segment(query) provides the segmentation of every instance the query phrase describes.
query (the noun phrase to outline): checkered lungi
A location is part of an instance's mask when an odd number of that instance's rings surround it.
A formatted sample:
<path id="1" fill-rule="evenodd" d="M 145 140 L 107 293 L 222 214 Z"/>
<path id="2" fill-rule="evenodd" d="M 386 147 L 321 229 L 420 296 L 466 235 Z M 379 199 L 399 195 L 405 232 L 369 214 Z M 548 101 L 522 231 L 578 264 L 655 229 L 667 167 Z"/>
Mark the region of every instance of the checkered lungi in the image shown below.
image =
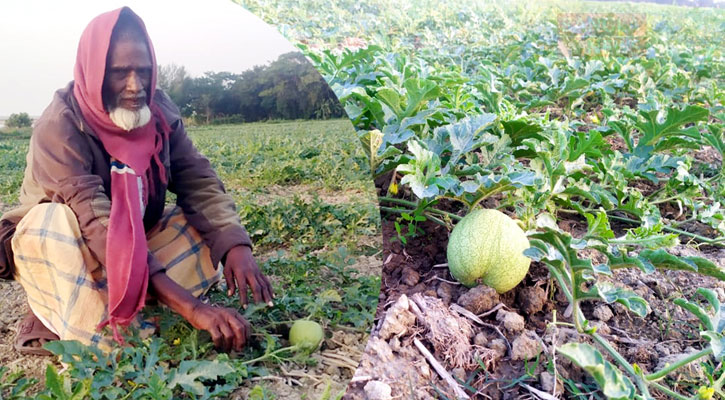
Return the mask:
<path id="1" fill-rule="evenodd" d="M 107 318 L 108 291 L 105 270 L 93 256 L 83 239 L 76 216 L 68 206 L 58 203 L 43 203 L 32 208 L 19 223 L 12 241 L 16 271 L 15 279 L 23 286 L 31 309 L 40 320 L 63 340 L 77 340 L 85 344 L 93 344 L 104 350 L 110 350 L 113 337 L 96 331 L 97 325 Z M 156 226 L 147 234 L 148 248 L 160 263 L 165 266 L 167 275 L 195 296 L 200 296 L 221 278 L 222 269 L 212 266 L 209 248 L 203 242 L 198 232 L 189 225 L 179 207 L 169 206 Z M 149 324 L 139 315 L 133 325 L 145 329 Z"/>

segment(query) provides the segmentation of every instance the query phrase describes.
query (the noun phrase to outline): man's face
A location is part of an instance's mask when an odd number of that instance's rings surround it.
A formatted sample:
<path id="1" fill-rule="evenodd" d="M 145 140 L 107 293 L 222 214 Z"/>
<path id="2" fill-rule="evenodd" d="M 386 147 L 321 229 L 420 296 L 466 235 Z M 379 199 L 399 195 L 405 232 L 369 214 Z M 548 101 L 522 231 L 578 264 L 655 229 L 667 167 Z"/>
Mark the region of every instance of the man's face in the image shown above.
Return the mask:
<path id="1" fill-rule="evenodd" d="M 110 111 L 118 107 L 131 111 L 138 111 L 145 106 L 151 82 L 152 69 L 153 65 L 147 45 L 143 42 L 131 39 L 123 39 L 111 44 L 108 55 L 102 93 L 105 106 Z"/>

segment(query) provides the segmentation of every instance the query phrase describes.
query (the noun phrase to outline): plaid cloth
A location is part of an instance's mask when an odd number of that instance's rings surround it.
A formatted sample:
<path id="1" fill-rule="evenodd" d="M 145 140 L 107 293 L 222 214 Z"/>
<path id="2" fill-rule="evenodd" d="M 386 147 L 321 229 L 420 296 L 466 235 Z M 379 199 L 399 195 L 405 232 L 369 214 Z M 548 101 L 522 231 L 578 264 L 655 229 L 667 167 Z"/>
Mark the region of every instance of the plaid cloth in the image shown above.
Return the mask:
<path id="1" fill-rule="evenodd" d="M 58 203 L 44 203 L 33 207 L 19 223 L 11 242 L 16 266 L 15 279 L 24 287 L 30 307 L 37 317 L 63 340 L 77 340 L 85 344 L 93 344 L 104 350 L 110 350 L 113 337 L 96 331 L 96 326 L 107 317 L 108 294 L 105 270 L 93 256 L 83 240 L 75 214 L 68 206 Z M 148 247 L 158 261 L 164 266 L 169 277 L 196 296 L 203 294 L 221 278 L 222 268 L 214 268 L 208 248 L 197 231 L 189 225 L 179 207 L 168 206 L 159 222 L 147 235 Z M 141 329 L 149 328 L 150 324 L 139 315 L 133 325 Z"/>

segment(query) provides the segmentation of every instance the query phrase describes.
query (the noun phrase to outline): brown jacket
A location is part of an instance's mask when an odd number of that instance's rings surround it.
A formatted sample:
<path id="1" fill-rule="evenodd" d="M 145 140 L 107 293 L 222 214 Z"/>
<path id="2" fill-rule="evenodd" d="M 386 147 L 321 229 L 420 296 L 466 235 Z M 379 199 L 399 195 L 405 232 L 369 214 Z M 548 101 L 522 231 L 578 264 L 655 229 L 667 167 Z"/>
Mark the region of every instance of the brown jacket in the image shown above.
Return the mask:
<path id="1" fill-rule="evenodd" d="M 9 243 L 17 223 L 35 205 L 46 202 L 55 202 L 67 204 L 77 216 L 83 238 L 93 254 L 101 264 L 105 265 L 106 232 L 110 211 L 110 157 L 99 140 L 84 121 L 73 94 L 73 82 L 56 92 L 51 103 L 38 120 L 31 136 L 26 168 L 20 195 L 21 206 L 4 214 L 0 221 L 0 276 L 10 280 L 13 267 Z M 164 210 L 166 189 L 177 195 L 177 202 L 190 224 L 199 231 L 211 251 L 212 262 L 216 265 L 233 246 L 240 245 L 252 246 L 251 240 L 239 220 L 232 197 L 228 195 L 207 159 L 200 154 L 186 134 L 178 109 L 162 91 L 156 90 L 155 100 L 162 110 L 172 131 L 160 154 L 160 159 L 166 170 L 168 187 L 157 177 L 154 182 L 154 191 L 150 193 L 144 217 L 144 224 L 147 232 L 158 222 Z M 151 275 L 164 269 L 149 253 L 149 264 Z M 153 176 L 159 177 L 157 167 L 152 162 Z"/>

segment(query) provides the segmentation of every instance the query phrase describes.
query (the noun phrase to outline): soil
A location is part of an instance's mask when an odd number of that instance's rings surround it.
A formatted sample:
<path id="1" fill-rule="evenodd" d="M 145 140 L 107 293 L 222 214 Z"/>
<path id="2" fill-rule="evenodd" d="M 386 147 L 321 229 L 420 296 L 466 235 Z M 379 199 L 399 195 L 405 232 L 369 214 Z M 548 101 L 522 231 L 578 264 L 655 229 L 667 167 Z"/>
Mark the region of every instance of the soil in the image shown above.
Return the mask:
<path id="1" fill-rule="evenodd" d="M 23 369 L 28 377 L 36 378 L 40 381 L 44 381 L 44 376 L 46 365 L 51 359 L 50 357 L 29 355 L 25 356 L 21 355 L 14 348 L 18 325 L 28 311 L 28 307 L 24 291 L 18 282 L 10 281 L 0 280 L 0 307 L 3 311 L 0 315 L 0 365 L 5 366 L 11 371 L 19 369 Z"/>
<path id="2" fill-rule="evenodd" d="M 469 289 L 455 282 L 444 263 L 449 232 L 446 228 L 429 222 L 420 225 L 425 234 L 408 240 L 406 247 L 395 239 L 394 216 L 383 220 L 383 271 L 381 292 L 374 327 L 359 369 L 355 373 L 344 399 L 392 398 L 371 389 L 389 386 L 394 398 L 456 398 L 453 389 L 435 370 L 431 363 L 413 343 L 417 339 L 428 349 L 447 372 L 477 391 L 468 390 L 466 394 L 475 399 L 503 399 L 536 398 L 523 384 L 567 399 L 562 389 L 562 378 L 596 387 L 589 375 L 561 356 L 554 357 L 556 347 L 570 341 L 592 342 L 572 328 L 550 326 L 555 313 L 558 322 L 572 322 L 566 316 L 568 303 L 543 264 L 533 262 L 525 280 L 514 289 L 501 295 L 482 286 Z M 703 348 L 705 342 L 699 337 L 697 318 L 673 304 L 671 300 L 678 297 L 692 298 L 697 287 L 714 289 L 721 301 L 725 300 L 725 282 L 685 271 L 660 271 L 647 275 L 636 269 L 616 270 L 609 280 L 614 286 L 629 288 L 646 300 L 651 310 L 645 318 L 640 318 L 619 304 L 608 305 L 602 302 L 585 302 L 582 306 L 583 313 L 630 363 L 636 363 L 648 373 L 682 355 Z M 430 315 L 414 313 L 413 296 L 420 296 L 428 302 L 438 300 L 444 307 L 432 314 L 437 319 L 466 317 L 473 331 L 464 335 L 465 343 L 456 345 L 478 353 L 483 363 L 474 365 L 456 365 L 439 349 L 439 334 L 430 335 Z M 696 255 L 707 258 L 724 268 L 725 249 L 703 246 L 698 249 L 681 245 L 669 251 L 676 255 Z M 558 224 L 577 237 L 586 232 L 586 221 L 565 217 Z M 679 384 L 703 381 L 702 368 L 678 369 Z M 558 379 L 548 372 L 546 366 L 551 361 L 556 367 Z M 627 226 L 613 224 L 613 228 L 619 236 Z M 600 255 L 594 251 L 580 255 L 597 260 Z M 662 393 L 652 392 L 656 399 L 666 398 Z"/>
<path id="3" fill-rule="evenodd" d="M 311 355 L 314 365 L 308 366 L 301 366 L 293 364 L 283 365 L 278 365 L 281 372 L 267 376 L 248 379 L 228 398 L 241 400 L 249 397 L 249 393 L 256 385 L 260 385 L 270 392 L 274 394 L 274 399 L 283 400 L 320 399 L 326 391 L 333 396 L 345 390 L 346 385 L 350 380 L 361 358 L 364 345 L 367 341 L 368 335 L 361 332 L 350 332 L 339 330 L 332 332 L 323 342 L 319 351 Z"/>
<path id="4" fill-rule="evenodd" d="M 314 198 L 318 198 L 321 202 L 330 205 L 361 203 L 366 203 L 373 204 L 378 200 L 373 197 L 373 191 L 369 190 L 349 189 L 340 191 L 336 191 L 321 189 L 309 184 L 302 184 L 298 185 L 290 186 L 271 185 L 265 188 L 263 193 L 255 197 L 256 203 L 261 206 L 265 206 L 279 199 L 290 199 L 296 196 L 306 202 L 311 202 Z"/>

